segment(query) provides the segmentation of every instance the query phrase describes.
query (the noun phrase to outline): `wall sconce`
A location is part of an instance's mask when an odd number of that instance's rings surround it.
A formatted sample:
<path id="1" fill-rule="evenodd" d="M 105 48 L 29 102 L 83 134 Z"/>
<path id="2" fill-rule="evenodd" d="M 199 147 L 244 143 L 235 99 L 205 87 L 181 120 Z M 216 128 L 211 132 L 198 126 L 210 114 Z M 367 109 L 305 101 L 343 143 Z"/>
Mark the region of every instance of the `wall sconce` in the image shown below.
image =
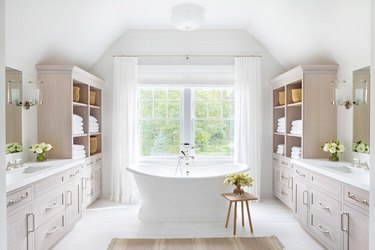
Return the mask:
<path id="1" fill-rule="evenodd" d="M 35 86 L 30 86 L 29 90 L 30 94 L 28 96 L 24 97 L 23 98 L 22 89 L 22 82 L 14 81 L 8 81 L 8 103 L 15 106 L 21 106 L 28 110 L 31 106 L 35 106 L 43 103 L 42 97 L 41 88 L 40 88 L 43 83 L 42 81 L 29 81 L 28 83 L 33 85 Z"/>
<path id="2" fill-rule="evenodd" d="M 366 104 L 367 102 L 367 89 L 368 81 L 364 80 L 358 80 L 353 82 L 353 104 L 357 105 Z"/>

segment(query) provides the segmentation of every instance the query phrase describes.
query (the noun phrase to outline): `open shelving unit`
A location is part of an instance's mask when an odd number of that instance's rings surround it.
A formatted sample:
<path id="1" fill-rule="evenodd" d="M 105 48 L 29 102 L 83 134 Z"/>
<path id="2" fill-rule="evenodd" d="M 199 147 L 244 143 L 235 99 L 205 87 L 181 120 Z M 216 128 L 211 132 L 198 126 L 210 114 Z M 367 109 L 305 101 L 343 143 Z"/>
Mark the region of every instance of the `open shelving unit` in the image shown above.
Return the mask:
<path id="1" fill-rule="evenodd" d="M 45 83 L 42 87 L 42 91 L 45 97 L 44 104 L 38 106 L 38 140 L 51 143 L 55 148 L 47 154 L 49 158 L 72 158 L 73 154 L 73 144 L 79 144 L 85 146 L 86 157 L 96 155 L 102 152 L 101 133 L 102 85 L 104 81 L 89 73 L 75 66 L 65 65 L 37 65 L 38 73 L 38 78 Z M 80 115 L 83 119 L 83 134 L 73 134 L 73 114 Z M 94 133 L 90 133 L 89 115 L 96 117 L 98 121 L 100 130 Z M 97 152 L 90 154 L 90 137 L 97 137 Z M 73 87 L 79 87 L 79 101 L 73 101 Z M 90 92 L 92 91 L 96 93 L 95 103 L 90 104 Z"/>

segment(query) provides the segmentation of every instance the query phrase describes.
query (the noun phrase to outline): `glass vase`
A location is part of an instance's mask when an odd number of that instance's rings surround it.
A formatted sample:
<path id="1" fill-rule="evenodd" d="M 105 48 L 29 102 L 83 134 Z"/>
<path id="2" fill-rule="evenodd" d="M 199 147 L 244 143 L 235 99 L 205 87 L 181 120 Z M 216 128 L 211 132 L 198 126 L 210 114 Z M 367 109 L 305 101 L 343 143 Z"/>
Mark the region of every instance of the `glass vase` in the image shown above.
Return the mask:
<path id="1" fill-rule="evenodd" d="M 339 157 L 337 153 L 332 153 L 334 154 L 330 154 L 329 157 L 329 161 L 339 161 Z"/>
<path id="2" fill-rule="evenodd" d="M 36 162 L 43 162 L 47 160 L 46 157 L 46 152 L 42 152 L 44 153 L 37 153 Z"/>
<path id="3" fill-rule="evenodd" d="M 236 185 L 236 187 L 233 191 L 233 195 L 236 197 L 242 197 L 244 195 L 244 191 L 241 187 L 241 185 Z"/>

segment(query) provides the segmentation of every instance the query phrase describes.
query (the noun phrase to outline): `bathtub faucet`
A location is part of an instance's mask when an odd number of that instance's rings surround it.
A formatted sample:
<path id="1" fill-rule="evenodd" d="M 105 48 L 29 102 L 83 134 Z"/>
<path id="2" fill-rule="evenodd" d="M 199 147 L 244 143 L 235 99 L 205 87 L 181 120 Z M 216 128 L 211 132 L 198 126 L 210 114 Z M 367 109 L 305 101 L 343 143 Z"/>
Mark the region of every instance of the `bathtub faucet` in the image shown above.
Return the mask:
<path id="1" fill-rule="evenodd" d="M 189 144 L 191 143 L 185 143 L 181 144 L 181 145 L 183 149 L 179 152 L 181 153 L 179 156 L 178 160 L 180 165 L 182 160 L 183 161 L 185 162 L 185 165 L 190 165 L 194 159 L 193 151 L 194 147 Z"/>

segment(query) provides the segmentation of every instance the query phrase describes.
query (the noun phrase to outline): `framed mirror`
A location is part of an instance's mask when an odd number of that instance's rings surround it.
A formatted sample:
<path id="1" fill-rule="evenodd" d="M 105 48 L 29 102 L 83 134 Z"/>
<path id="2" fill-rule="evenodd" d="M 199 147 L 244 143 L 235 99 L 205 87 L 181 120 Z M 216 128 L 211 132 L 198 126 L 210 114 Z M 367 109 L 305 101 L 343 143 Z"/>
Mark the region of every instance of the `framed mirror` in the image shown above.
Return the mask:
<path id="1" fill-rule="evenodd" d="M 22 72 L 18 70 L 8 67 L 5 68 L 6 73 L 5 90 L 6 96 L 5 100 L 6 112 L 6 154 L 9 154 L 22 152 L 22 105 L 18 105 L 22 102 Z"/>
<path id="2" fill-rule="evenodd" d="M 371 83 L 370 71 L 370 67 L 366 67 L 361 69 L 355 70 L 353 73 L 353 112 L 353 152 L 364 153 L 370 154 L 370 89 Z"/>

